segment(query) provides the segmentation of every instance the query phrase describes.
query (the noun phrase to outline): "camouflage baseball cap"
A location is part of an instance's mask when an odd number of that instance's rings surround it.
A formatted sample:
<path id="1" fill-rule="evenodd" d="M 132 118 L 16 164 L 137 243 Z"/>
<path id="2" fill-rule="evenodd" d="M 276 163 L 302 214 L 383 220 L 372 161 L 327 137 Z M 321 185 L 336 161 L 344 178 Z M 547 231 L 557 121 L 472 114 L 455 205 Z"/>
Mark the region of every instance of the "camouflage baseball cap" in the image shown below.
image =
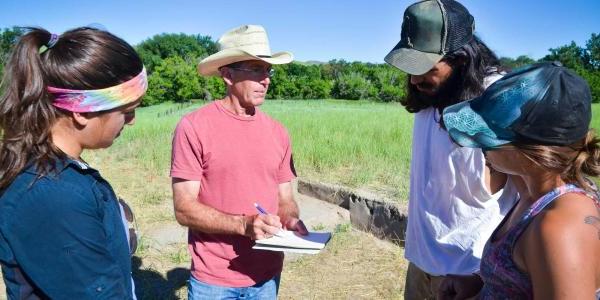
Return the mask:
<path id="1" fill-rule="evenodd" d="M 463 5 L 453 0 L 426 0 L 412 4 L 405 10 L 401 33 L 401 40 L 383 59 L 389 64 L 396 67 L 405 72 L 414 75 L 421 75 L 428 71 L 448 53 L 457 50 L 473 39 L 474 29 L 474 18 Z"/>

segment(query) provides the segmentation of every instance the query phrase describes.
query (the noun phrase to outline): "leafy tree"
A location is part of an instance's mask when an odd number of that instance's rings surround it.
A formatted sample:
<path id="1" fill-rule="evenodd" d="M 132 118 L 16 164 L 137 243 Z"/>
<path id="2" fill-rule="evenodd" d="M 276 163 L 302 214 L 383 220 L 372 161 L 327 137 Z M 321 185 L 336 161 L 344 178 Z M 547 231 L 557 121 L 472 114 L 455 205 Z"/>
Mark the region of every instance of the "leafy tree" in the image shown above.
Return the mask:
<path id="1" fill-rule="evenodd" d="M 510 69 L 515 69 L 520 67 L 526 65 L 532 64 L 536 62 L 535 60 L 526 55 L 522 55 L 520 56 L 519 56 L 515 59 L 508 57 L 504 57 L 500 58 L 500 63 L 501 65 L 509 68 Z"/>
<path id="2" fill-rule="evenodd" d="M 373 99 L 376 92 L 376 90 L 369 81 L 358 73 L 352 73 L 348 74 L 344 74 L 338 77 L 333 86 L 331 94 L 334 98 L 341 99 L 355 100 L 364 99 Z"/>
<path id="3" fill-rule="evenodd" d="M 571 44 L 549 49 L 550 53 L 541 59 L 544 61 L 559 61 L 566 67 L 578 71 L 585 67 L 586 63 L 583 58 L 584 53 L 584 49 L 576 45 L 576 43 L 572 40 Z"/>
<path id="4" fill-rule="evenodd" d="M 398 102 L 405 98 L 406 96 L 406 92 L 404 86 L 399 87 L 401 86 L 384 85 L 380 90 L 378 95 L 378 99 L 381 101 L 386 102 Z"/>
<path id="5" fill-rule="evenodd" d="M 145 95 L 142 99 L 141 106 L 149 106 L 161 103 L 167 101 L 170 93 L 173 87 L 173 83 L 165 78 L 161 76 L 161 72 L 155 72 L 148 76 L 148 89 Z"/>
<path id="6" fill-rule="evenodd" d="M 153 72 L 155 67 L 161 63 L 161 61 L 169 57 L 178 56 L 186 60 L 192 61 L 195 64 L 197 60 L 217 52 L 217 46 L 209 36 L 180 34 L 171 34 L 163 33 L 152 37 L 144 41 L 137 45 L 136 49 L 144 62 L 149 73 Z"/>
<path id="7" fill-rule="evenodd" d="M 200 78 L 197 73 L 195 64 L 189 62 L 178 56 L 173 56 L 165 59 L 158 65 L 150 76 L 149 81 L 149 88 L 146 96 L 143 102 L 144 105 L 150 105 L 167 101 L 171 101 L 180 102 L 196 98 L 203 98 L 204 94 L 201 87 Z"/>
<path id="8" fill-rule="evenodd" d="M 600 34 L 597 34 L 593 33 L 590 38 L 586 43 L 586 47 L 585 51 L 589 62 L 589 64 L 593 70 L 600 71 Z"/>
<path id="9" fill-rule="evenodd" d="M 283 99 L 313 99 L 328 98 L 331 90 L 331 81 L 322 78 L 321 65 L 309 65 L 298 63 L 291 63 L 289 64 L 272 66 L 275 70 L 275 74 L 272 78 L 268 96 L 272 98 Z"/>
<path id="10" fill-rule="evenodd" d="M 318 78 L 314 78 L 304 77 L 297 81 L 302 99 L 320 99 L 329 98 L 331 93 L 332 85 L 330 81 L 325 80 Z"/>
<path id="11" fill-rule="evenodd" d="M 300 94 L 298 89 L 296 85 L 295 78 L 288 75 L 287 70 L 289 68 L 288 65 L 274 65 L 273 68 L 275 71 L 274 75 L 271 77 L 270 86 L 268 92 L 267 97 L 271 98 L 280 99 L 298 99 Z"/>
<path id="12" fill-rule="evenodd" d="M 578 72 L 580 76 L 582 76 L 587 82 L 590 88 L 592 97 L 592 102 L 596 103 L 600 103 L 600 71 L 588 70 L 580 70 L 582 71 Z"/>
<path id="13" fill-rule="evenodd" d="M 591 90 L 593 102 L 600 102 L 600 34 L 593 33 L 587 43 L 585 48 L 580 47 L 573 42 L 571 44 L 549 49 L 550 54 L 545 56 L 542 60 L 549 61 L 554 60 L 558 60 L 565 66 L 572 69 L 587 81 Z"/>
<path id="14" fill-rule="evenodd" d="M 0 77 L 2 76 L 4 67 L 8 59 L 8 57 L 13 46 L 18 40 L 25 32 L 23 28 L 17 27 L 10 28 L 0 29 Z"/>
<path id="15" fill-rule="evenodd" d="M 211 77 L 204 78 L 203 84 L 204 86 L 202 98 L 206 100 L 211 100 L 221 98 L 225 96 L 226 91 L 226 87 L 223 81 L 220 77 L 211 76 Z"/>
<path id="16" fill-rule="evenodd" d="M 150 105 L 167 101 L 183 101 L 196 98 L 211 99 L 216 95 L 224 94 L 224 84 L 219 80 L 201 77 L 197 74 L 196 65 L 200 59 L 216 52 L 217 48 L 216 44 L 209 36 L 180 34 L 169 34 L 163 33 L 152 37 L 137 45 L 136 49 L 143 61 L 149 74 L 149 89 L 143 103 L 145 105 Z"/>
<path id="17" fill-rule="evenodd" d="M 268 98 L 293 99 L 319 99 L 324 98 L 353 99 L 372 99 L 376 101 L 399 101 L 407 96 L 405 88 L 407 75 L 388 65 L 346 61 L 342 59 L 317 64 L 297 63 L 273 66 L 276 72 L 272 78 L 268 94 Z M 135 46 L 149 72 L 149 89 L 142 105 L 151 105 L 167 101 L 183 101 L 200 98 L 209 100 L 223 97 L 227 90 L 220 77 L 200 77 L 195 70 L 199 60 L 217 51 L 216 43 L 209 36 L 163 33 L 152 37 Z M 567 67 L 573 69 L 589 83 L 594 102 L 600 102 L 600 34 L 594 32 L 583 48 L 573 43 L 549 49 L 549 54 L 542 59 L 548 61 L 559 60 Z M 13 45 L 24 32 L 21 28 L 13 27 L 6 29 L 0 29 L 0 76 L 4 64 Z M 511 69 L 536 62 L 532 58 L 523 55 L 516 58 L 501 57 L 501 64 Z"/>
<path id="18" fill-rule="evenodd" d="M 323 75 L 325 79 L 333 80 L 337 78 L 342 75 L 349 64 L 349 63 L 342 59 L 343 60 L 333 60 L 329 61 L 326 65 L 322 66 Z"/>
<path id="19" fill-rule="evenodd" d="M 376 88 L 378 92 L 376 95 L 376 100 L 388 102 L 393 101 L 399 101 L 406 96 L 404 91 L 408 76 L 407 74 L 398 70 L 398 69 L 387 64 L 372 64 L 370 74 L 369 76 L 370 80 Z"/>
<path id="20" fill-rule="evenodd" d="M 405 88 L 407 80 L 407 76 L 406 73 L 395 70 L 390 66 L 386 65 L 381 65 L 383 66 L 379 66 L 377 71 L 374 75 L 374 83 L 377 88 L 378 92 L 377 96 L 377 100 L 385 102 L 398 102 L 406 97 L 406 93 Z"/>

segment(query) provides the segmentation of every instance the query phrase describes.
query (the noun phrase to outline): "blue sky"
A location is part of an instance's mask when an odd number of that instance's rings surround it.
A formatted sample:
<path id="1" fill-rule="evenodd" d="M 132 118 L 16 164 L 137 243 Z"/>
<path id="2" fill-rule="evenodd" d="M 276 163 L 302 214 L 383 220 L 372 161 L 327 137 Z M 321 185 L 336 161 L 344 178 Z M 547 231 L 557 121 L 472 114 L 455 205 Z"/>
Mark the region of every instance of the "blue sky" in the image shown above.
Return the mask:
<path id="1" fill-rule="evenodd" d="M 98 1 L 76 0 L 1 0 L 0 5 L 0 28 L 15 26 L 40 26 L 57 33 L 73 27 L 92 24 L 99 24 L 134 45 L 160 32 L 210 35 L 215 39 L 229 29 L 244 24 L 261 24 L 267 29 L 273 51 L 287 50 L 293 52 L 297 60 L 304 61 L 310 60 L 327 61 L 333 59 L 381 63 L 385 55 L 399 40 L 403 10 L 414 1 L 400 0 L 304 0 L 250 1 L 230 0 L 212 1 L 172 0 L 128 1 L 104 0 Z M 536 59 L 543 57 L 550 48 L 567 44 L 574 41 L 582 47 L 594 32 L 600 35 L 600 0 L 461 0 L 475 17 L 477 34 L 500 56 L 515 57 L 519 55 L 528 55 Z"/>

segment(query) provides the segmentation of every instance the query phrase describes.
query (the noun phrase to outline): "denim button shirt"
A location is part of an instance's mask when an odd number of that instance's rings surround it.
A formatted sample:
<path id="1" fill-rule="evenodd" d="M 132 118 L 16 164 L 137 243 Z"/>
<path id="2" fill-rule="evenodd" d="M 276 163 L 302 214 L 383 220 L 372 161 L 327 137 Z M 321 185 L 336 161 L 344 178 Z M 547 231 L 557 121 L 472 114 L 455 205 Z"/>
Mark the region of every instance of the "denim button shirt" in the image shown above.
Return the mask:
<path id="1" fill-rule="evenodd" d="M 131 264 L 128 244 L 116 196 L 108 182 L 103 179 L 98 172 L 85 164 L 74 160 L 56 161 L 56 171 L 41 177 L 33 165 L 19 174 L 13 182 L 0 194 L 0 260 L 9 299 L 36 299 L 40 298 L 65 299 L 132 299 Z"/>

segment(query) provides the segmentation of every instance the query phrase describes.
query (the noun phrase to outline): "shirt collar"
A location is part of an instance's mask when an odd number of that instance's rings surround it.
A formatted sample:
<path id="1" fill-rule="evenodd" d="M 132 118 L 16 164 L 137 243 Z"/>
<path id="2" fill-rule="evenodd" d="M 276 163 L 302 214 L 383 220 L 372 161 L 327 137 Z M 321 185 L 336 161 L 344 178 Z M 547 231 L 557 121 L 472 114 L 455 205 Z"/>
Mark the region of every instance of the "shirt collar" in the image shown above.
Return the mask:
<path id="1" fill-rule="evenodd" d="M 86 163 L 82 161 L 73 159 L 68 157 L 59 158 L 54 161 L 54 169 L 57 174 L 62 172 L 69 167 L 71 167 L 79 171 L 87 171 L 85 170 L 97 171 Z M 34 174 L 39 175 L 40 173 L 35 163 L 31 163 L 26 167 L 25 172 Z"/>

